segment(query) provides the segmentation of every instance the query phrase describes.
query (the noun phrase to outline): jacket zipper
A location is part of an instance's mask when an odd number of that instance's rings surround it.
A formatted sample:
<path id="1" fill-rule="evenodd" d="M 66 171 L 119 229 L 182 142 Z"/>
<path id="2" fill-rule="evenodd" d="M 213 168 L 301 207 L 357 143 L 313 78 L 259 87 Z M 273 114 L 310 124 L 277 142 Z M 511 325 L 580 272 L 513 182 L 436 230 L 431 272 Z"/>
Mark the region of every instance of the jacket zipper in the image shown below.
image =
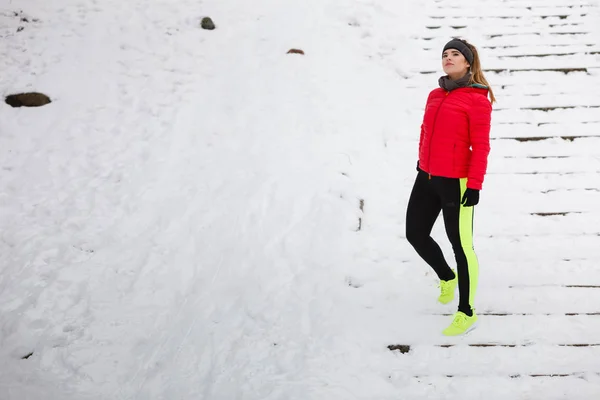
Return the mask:
<path id="1" fill-rule="evenodd" d="M 431 163 L 431 158 L 430 158 L 432 143 L 433 136 L 435 132 L 435 127 L 437 120 L 438 115 L 442 105 L 447 98 L 450 93 L 450 91 L 446 91 L 446 96 L 442 101 L 436 112 L 432 129 L 432 131 L 429 144 L 428 155 L 428 161 L 430 165 Z M 428 176 L 429 174 L 429 179 L 431 179 L 431 174 L 429 171 Z M 431 168 L 429 168 L 430 170 L 431 172 Z"/>

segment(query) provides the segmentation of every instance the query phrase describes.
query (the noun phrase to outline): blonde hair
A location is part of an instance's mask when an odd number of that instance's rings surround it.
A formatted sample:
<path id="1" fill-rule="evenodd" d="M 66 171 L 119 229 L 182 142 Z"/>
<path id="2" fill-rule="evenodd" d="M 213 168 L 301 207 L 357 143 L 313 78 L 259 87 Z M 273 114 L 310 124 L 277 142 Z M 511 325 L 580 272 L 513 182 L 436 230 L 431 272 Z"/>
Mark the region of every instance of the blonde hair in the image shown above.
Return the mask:
<path id="1" fill-rule="evenodd" d="M 495 97 L 492 89 L 485 77 L 482 70 L 480 58 L 477 50 L 475 46 L 469 43 L 463 39 L 459 39 L 469 47 L 473 54 L 473 62 L 470 67 L 471 71 L 471 77 L 469 83 L 473 83 L 483 85 L 487 87 L 488 89 L 490 100 L 492 104 L 496 102 L 496 98 Z"/>

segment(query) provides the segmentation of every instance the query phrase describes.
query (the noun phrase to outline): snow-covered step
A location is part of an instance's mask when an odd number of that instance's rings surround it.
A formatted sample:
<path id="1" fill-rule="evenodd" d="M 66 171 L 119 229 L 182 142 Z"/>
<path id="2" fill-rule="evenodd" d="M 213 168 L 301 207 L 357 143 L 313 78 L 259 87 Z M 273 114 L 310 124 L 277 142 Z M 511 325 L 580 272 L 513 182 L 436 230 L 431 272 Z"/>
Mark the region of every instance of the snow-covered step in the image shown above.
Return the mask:
<path id="1" fill-rule="evenodd" d="M 478 305 L 477 309 L 480 313 L 501 314 L 523 313 L 528 314 L 571 314 L 575 313 L 586 314 L 598 313 L 598 317 L 600 321 L 600 288 L 575 288 L 559 286 L 551 287 L 497 288 L 499 287 L 488 288 L 481 284 L 478 289 L 477 300 Z M 482 254 L 486 251 L 486 242 L 494 239 L 479 239 L 477 247 Z M 488 268 L 493 267 L 493 262 L 487 264 Z"/>
<path id="2" fill-rule="evenodd" d="M 588 76 L 595 76 L 600 68 L 583 66 L 572 68 L 555 68 L 551 67 L 541 68 L 522 68 L 520 69 L 512 68 L 490 69 L 484 66 L 484 72 L 488 80 L 497 84 L 502 84 L 499 82 L 508 82 L 525 84 L 525 82 L 540 83 L 553 79 L 559 81 L 563 75 L 572 75 L 578 78 L 584 78 Z M 415 82 L 410 82 L 411 85 L 432 83 L 437 81 L 431 76 L 442 76 L 441 72 L 433 66 L 428 70 L 412 68 L 408 71 L 411 74 L 410 79 L 414 79 Z M 557 82 L 557 86 L 561 88 L 565 88 L 562 83 Z M 417 75 L 423 75 L 419 78 Z"/>
<path id="3" fill-rule="evenodd" d="M 510 70 L 515 69 L 519 70 L 526 69 L 574 69 L 582 67 L 595 68 L 600 68 L 600 50 L 598 55 L 589 53 L 574 53 L 562 55 L 554 55 L 548 54 L 544 56 L 539 56 L 524 54 L 514 56 L 498 56 L 492 52 L 486 56 L 486 63 L 483 70 L 490 70 L 505 69 Z M 426 65 L 435 65 L 440 62 L 440 54 L 436 54 L 432 52 L 429 56 L 422 58 Z"/>
<path id="4" fill-rule="evenodd" d="M 408 398 L 421 398 L 423 392 L 432 394 L 434 398 L 445 399 L 458 398 L 495 400 L 518 399 L 560 399 L 583 400 L 594 399 L 600 391 L 600 382 L 596 376 L 582 376 L 578 374 L 566 376 L 504 376 L 458 375 L 454 374 L 450 376 L 429 374 L 418 377 L 407 378 L 407 374 L 404 370 L 394 371 L 390 375 L 390 381 L 397 386 L 398 393 L 402 393 Z"/>
<path id="5" fill-rule="evenodd" d="M 498 111 L 511 110 L 528 110 L 549 112 L 560 109 L 578 109 L 580 108 L 589 110 L 600 107 L 600 99 L 596 99 L 592 97 L 580 96 L 576 98 L 572 95 L 563 94 L 555 97 L 549 95 L 543 96 L 506 96 L 503 100 L 502 106 L 494 104 L 494 110 Z"/>
<path id="6" fill-rule="evenodd" d="M 449 17 L 436 15 L 429 17 L 426 22 L 426 27 L 448 26 L 458 30 L 471 28 L 471 26 L 476 28 L 481 27 L 492 27 L 500 30 L 506 27 L 528 27 L 532 24 L 543 24 L 554 25 L 575 24 L 579 25 L 592 26 L 590 19 L 587 15 L 578 14 L 580 15 L 560 15 L 528 17 L 520 16 L 502 16 L 500 15 L 491 17 L 483 18 L 476 16 L 459 16 Z"/>
<path id="7" fill-rule="evenodd" d="M 550 199 L 543 197 L 537 200 L 543 202 L 543 206 L 531 205 L 524 205 L 514 210 L 520 212 L 527 212 L 528 214 L 545 216 L 554 215 L 564 215 L 574 213 L 582 213 L 588 215 L 597 213 L 590 201 L 591 199 L 596 200 L 597 196 L 589 194 L 598 192 L 598 189 L 591 184 L 585 185 L 574 185 L 575 187 L 553 185 L 546 182 L 538 187 L 540 193 L 547 194 L 563 193 L 563 198 L 554 198 Z M 560 177 L 566 176 L 573 181 L 591 175 L 594 183 L 600 171 L 587 170 L 585 166 L 580 166 L 572 171 L 548 172 L 540 172 L 527 170 L 523 171 L 503 172 L 505 171 L 491 171 L 488 175 L 488 181 L 503 181 L 499 177 L 497 180 L 495 176 L 508 177 L 508 181 L 515 181 L 514 177 L 522 176 L 531 177 L 530 181 L 541 180 L 555 180 Z M 577 198 L 584 195 L 585 199 Z M 568 202 L 566 201 L 572 197 L 572 201 Z M 535 188 L 529 192 L 535 192 Z"/>
<path id="8" fill-rule="evenodd" d="M 498 34 L 497 36 L 491 37 L 485 41 L 485 46 L 493 46 L 514 45 L 517 40 L 520 46 L 529 45 L 537 45 L 541 44 L 546 45 L 566 45 L 591 44 L 597 43 L 597 34 L 589 32 L 581 32 L 568 34 L 564 33 L 546 33 L 538 35 L 534 34 L 516 35 L 504 35 Z"/>
<path id="9" fill-rule="evenodd" d="M 502 261 L 492 259 L 491 255 L 480 255 L 482 263 L 480 268 L 485 268 L 480 275 L 480 284 L 491 290 L 493 285 L 506 287 L 513 286 L 524 288 L 531 287 L 545 287 L 551 289 L 556 286 L 569 285 L 588 285 L 592 282 L 600 283 L 600 271 L 591 258 L 581 257 L 577 260 L 569 259 L 558 259 L 551 262 L 547 260 L 531 260 L 524 266 L 519 265 L 519 275 L 517 280 L 513 274 L 505 273 L 515 268 L 516 260 Z M 507 231 L 513 226 L 506 224 L 515 220 L 510 218 L 502 218 L 502 229 Z M 479 209 L 478 219 L 482 221 L 489 216 L 490 210 Z M 477 223 L 477 228 L 476 242 L 483 234 L 479 232 L 481 228 L 481 223 Z M 563 226 L 572 222 L 567 217 L 563 217 Z M 488 263 L 492 263 L 494 268 L 487 268 Z M 549 219 L 540 219 L 539 223 Z"/>
<path id="10" fill-rule="evenodd" d="M 507 347 L 501 346 L 485 346 L 485 342 L 479 345 L 471 346 L 459 345 L 447 347 L 420 345 L 411 346 L 410 352 L 398 357 L 398 368 L 411 368 L 411 372 L 418 376 L 442 375 L 463 376 L 478 376 L 484 379 L 491 376 L 507 376 L 563 374 L 581 376 L 591 373 L 600 375 L 600 346 L 590 346 L 584 347 L 549 345 L 544 344 L 538 345 Z M 462 363 L 456 361 L 459 359 L 470 361 Z"/>
<path id="11" fill-rule="evenodd" d="M 488 215 L 492 210 L 478 210 L 476 234 L 477 239 L 482 238 L 495 238 L 502 237 L 517 240 L 524 236 L 538 236 L 545 237 L 550 240 L 557 235 L 570 236 L 575 238 L 579 235 L 600 235 L 600 227 L 598 223 L 600 219 L 600 215 L 592 212 L 584 213 L 572 213 L 564 215 L 552 215 L 544 216 L 528 213 L 518 213 L 518 218 L 510 218 L 511 213 L 496 212 L 492 215 Z M 489 198 L 496 196 L 505 196 L 495 190 L 489 190 L 491 185 L 487 185 L 485 191 L 482 195 L 482 208 L 492 208 L 496 210 L 502 206 L 501 202 Z M 591 191 L 583 189 L 561 189 L 556 192 L 568 198 L 575 198 L 579 196 L 587 196 Z M 501 224 L 489 224 L 500 215 L 506 216 Z M 589 283 L 592 278 L 589 274 L 585 282 Z M 561 281 L 565 284 L 569 279 Z M 597 278 L 600 283 L 600 273 Z"/>
<path id="12" fill-rule="evenodd" d="M 495 125 L 493 130 L 490 135 L 495 138 L 522 138 L 533 137 L 537 138 L 560 137 L 600 137 L 600 123 L 576 124 L 574 121 L 569 123 L 556 123 L 530 126 L 525 129 L 516 129 L 516 126 L 506 124 L 502 125 Z M 600 105 L 597 110 L 600 112 Z"/>
<path id="13" fill-rule="evenodd" d="M 555 160 L 558 158 L 568 158 L 573 157 L 586 159 L 587 157 L 597 158 L 596 145 L 600 145 L 600 139 L 594 138 L 584 138 L 571 141 L 557 138 L 537 141 L 516 141 L 504 139 L 500 139 L 492 140 L 491 145 L 493 150 L 493 154 L 491 154 L 490 161 L 497 159 L 518 159 L 518 162 L 529 162 L 525 159 L 539 160 L 543 161 L 544 157 Z M 515 132 L 517 133 L 524 128 L 521 126 L 515 126 Z M 498 124 L 494 124 L 491 131 L 493 131 Z M 531 125 L 523 125 L 527 128 Z"/>
<path id="14" fill-rule="evenodd" d="M 493 174 L 486 178 L 487 186 L 487 191 L 498 196 L 498 200 L 494 199 L 487 200 L 500 206 L 504 201 L 505 195 L 503 191 L 506 187 L 507 180 L 514 184 L 509 186 L 528 196 L 532 194 L 544 194 L 556 193 L 562 196 L 586 196 L 594 192 L 600 192 L 600 188 L 594 186 L 594 181 L 585 181 L 585 179 L 593 178 L 596 174 L 591 172 L 589 173 L 580 173 L 570 174 L 566 173 L 556 174 L 549 173 L 511 174 Z M 590 214 L 594 214 L 594 210 L 589 212 L 577 214 L 571 213 L 576 216 L 579 215 L 583 218 L 588 218 Z M 534 210 L 525 211 L 526 214 L 537 215 L 532 213 Z M 559 218 L 560 222 L 565 220 L 563 218 Z M 539 201 L 545 201 L 541 197 Z"/>
<path id="15" fill-rule="evenodd" d="M 571 316 L 575 314 L 582 316 L 596 316 L 600 321 L 600 277 L 597 282 L 598 288 L 571 287 L 557 286 L 501 288 L 496 286 L 488 287 L 480 282 L 477 292 L 477 312 L 482 315 L 495 316 L 509 316 L 513 315 L 525 317 L 537 315 L 558 316 Z M 481 264 L 481 273 L 486 274 L 486 268 L 494 268 L 494 262 L 490 260 Z M 477 248 L 480 254 L 485 254 L 486 246 L 481 244 L 488 239 L 478 239 Z M 430 308 L 425 312 L 433 313 L 442 312 L 435 306 Z M 595 339 L 600 343 L 600 338 Z"/>
<path id="16" fill-rule="evenodd" d="M 505 54 L 516 56 L 527 56 L 561 54 L 568 54 L 578 49 L 580 49 L 579 53 L 588 53 L 596 55 L 599 50 L 598 43 L 580 43 L 579 45 L 543 43 L 534 44 L 521 46 L 517 45 L 489 45 L 483 44 L 478 47 L 482 50 L 482 54 L 493 54 L 497 56 L 501 56 Z M 423 45 L 424 50 L 432 50 L 427 45 Z"/>
<path id="17" fill-rule="evenodd" d="M 467 337 L 451 338 L 443 337 L 439 331 L 449 323 L 449 317 L 444 315 L 415 315 L 410 317 L 410 325 L 398 329 L 391 342 L 386 344 L 403 344 L 413 346 L 420 345 L 437 346 L 446 344 L 495 343 L 512 345 L 527 344 L 573 344 L 598 343 L 598 333 L 600 329 L 600 317 L 583 315 L 571 316 L 560 315 L 534 315 L 482 316 L 476 329 Z M 513 307 L 517 313 L 519 310 L 519 298 L 514 298 Z M 470 373 L 477 374 L 477 369 L 473 368 Z M 568 303 L 568 298 L 563 298 L 562 301 Z M 482 311 L 480 300 L 478 311 Z M 480 290 L 479 298 L 484 295 Z M 388 333 L 388 337 L 393 335 Z M 456 359 L 452 360 L 456 363 Z"/>
<path id="18" fill-rule="evenodd" d="M 541 35 L 582 33 L 586 33 L 591 30 L 585 25 L 576 23 L 562 24 L 557 24 L 549 23 L 544 20 L 539 20 L 543 22 L 528 24 L 524 27 L 511 25 L 500 28 L 496 26 L 490 27 L 484 23 L 479 24 L 471 23 L 463 25 L 458 25 L 454 24 L 448 25 L 431 25 L 427 26 L 431 33 L 434 39 L 460 34 L 462 29 L 467 29 L 471 30 L 476 29 L 480 32 L 479 35 L 484 38 L 491 38 L 501 36 Z"/>
<path id="19" fill-rule="evenodd" d="M 582 57 L 585 59 L 590 58 L 587 56 L 596 56 L 592 59 L 597 59 L 597 56 L 600 55 L 600 48 L 591 49 L 587 45 L 586 48 L 578 52 L 573 50 L 572 48 L 558 50 L 555 48 L 550 48 L 548 52 L 544 52 L 541 50 L 533 48 L 525 49 L 520 49 L 519 52 L 513 51 L 506 54 L 499 54 L 496 52 L 491 52 L 489 56 L 500 60 L 515 59 L 519 59 L 523 58 L 528 59 L 534 59 L 542 61 L 548 58 L 555 58 L 559 61 L 561 57 Z"/>
<path id="20" fill-rule="evenodd" d="M 556 236 L 564 237 L 570 240 L 576 240 L 579 236 L 586 237 L 600 236 L 600 230 L 598 226 L 600 215 L 595 210 L 584 212 L 575 211 L 555 212 L 534 212 L 535 206 L 529 203 L 528 210 L 523 210 L 518 205 L 513 205 L 515 211 L 511 213 L 507 212 L 497 212 L 492 216 L 490 210 L 480 211 L 485 216 L 478 220 L 477 234 L 478 238 L 504 238 L 508 240 L 519 241 L 525 237 L 544 237 L 548 240 L 552 240 Z M 502 207 L 502 202 L 489 198 L 492 196 L 497 196 L 502 199 L 506 195 L 493 190 L 486 190 L 485 195 L 486 199 L 484 207 L 493 207 L 498 208 Z M 584 189 L 560 189 L 555 191 L 570 199 L 588 195 L 588 191 Z M 493 225 L 489 224 L 499 216 L 505 216 L 508 220 Z M 590 259 L 594 259 L 594 254 L 582 255 Z M 594 276 L 588 276 L 587 284 L 592 280 Z M 511 217 L 519 216 L 515 222 Z M 569 282 L 568 279 L 562 283 Z M 597 280 L 600 281 L 600 275 Z"/>
<path id="21" fill-rule="evenodd" d="M 506 0 L 501 3 L 501 7 L 534 7 L 543 9 L 548 8 L 565 7 L 570 9 L 587 8 L 594 9 L 598 8 L 598 3 L 594 0 L 570 0 L 567 2 L 559 0 L 529 0 L 525 1 L 519 0 Z M 483 5 L 497 6 L 498 2 L 495 0 L 484 0 L 479 3 Z M 439 4 L 444 4 L 444 1 Z"/>
<path id="22" fill-rule="evenodd" d="M 569 0 L 568 2 L 557 0 L 543 1 L 545 0 L 529 0 L 525 1 L 515 0 L 506 0 L 499 3 L 497 0 L 483 0 L 477 3 L 479 5 L 497 9 L 512 8 L 527 8 L 550 9 L 563 8 L 567 9 L 590 8 L 597 8 L 598 4 L 593 0 Z M 451 0 L 443 0 L 439 1 L 435 0 L 435 5 L 441 8 L 450 6 L 451 7 L 460 7 L 461 5 Z"/>
<path id="23" fill-rule="evenodd" d="M 485 35 L 485 40 L 481 43 L 486 47 L 498 46 L 537 45 L 563 45 L 594 44 L 594 39 L 597 35 L 596 33 L 581 29 L 564 32 L 521 33 L 515 33 L 507 34 L 500 32 L 491 32 Z M 436 42 L 440 42 L 448 39 L 448 35 L 440 34 L 432 34 L 432 35 L 416 37 L 414 39 L 419 39 L 425 44 L 430 41 Z M 518 44 L 515 43 L 515 37 L 518 37 Z"/>
<path id="24" fill-rule="evenodd" d="M 566 157 L 560 156 L 556 157 L 540 156 L 533 158 L 516 157 L 512 158 L 499 157 L 496 152 L 489 160 L 488 165 L 488 169 L 492 174 L 497 172 L 506 173 L 514 172 L 549 173 L 564 173 L 565 171 L 576 170 L 583 165 L 594 170 L 600 171 L 600 159 L 589 151 L 587 156 L 574 156 Z M 600 144 L 600 137 L 598 142 Z"/>
<path id="25" fill-rule="evenodd" d="M 527 263 L 532 260 L 545 261 L 549 263 L 562 259 L 579 259 L 584 258 L 594 263 L 597 256 L 600 239 L 598 235 L 555 235 L 551 238 L 540 236 L 513 238 L 498 237 L 489 239 L 478 237 L 476 247 L 480 253 L 493 255 L 493 260 L 502 261 L 515 261 Z M 514 218 L 523 213 L 542 211 L 552 212 L 557 211 L 578 211 L 577 205 L 566 204 L 564 207 L 541 204 L 533 205 L 533 195 L 521 202 L 517 200 L 508 201 L 508 195 L 504 207 L 508 210 L 513 210 L 513 213 L 506 213 L 506 218 Z M 599 218 L 600 216 L 594 208 L 599 203 L 590 204 L 590 209 L 587 215 L 593 218 Z M 583 310 L 573 309 L 564 312 L 594 311 L 590 308 Z M 569 199 L 574 202 L 578 199 L 574 197 Z M 589 295 L 597 298 L 590 290 Z M 594 305 L 598 310 L 600 302 Z M 514 276 L 516 283 L 519 277 Z M 544 201 L 542 196 L 539 201 Z M 501 205 L 496 205 L 497 210 Z"/>
<path id="26" fill-rule="evenodd" d="M 582 212 L 577 211 L 553 212 L 533 212 L 535 205 L 530 204 L 530 211 L 519 209 L 511 213 L 505 212 L 497 212 L 494 216 L 518 216 L 518 220 L 514 221 L 509 219 L 490 226 L 495 219 L 490 210 L 481 210 L 484 215 L 477 226 L 478 237 L 487 239 L 498 238 L 512 239 L 518 241 L 524 237 L 537 236 L 550 239 L 554 236 L 574 237 L 580 236 L 600 236 L 600 230 L 597 225 L 600 215 L 594 211 Z M 487 187 L 485 193 L 486 199 L 484 208 L 488 207 L 501 208 L 505 195 Z M 589 190 L 581 189 L 563 189 L 555 191 L 566 198 L 575 199 L 579 196 L 585 196 L 589 194 Z M 518 207 L 525 208 L 526 206 L 517 205 Z M 545 196 L 537 196 L 542 198 Z"/>
<path id="27" fill-rule="evenodd" d="M 535 169 L 555 163 L 565 163 L 561 166 L 564 168 L 575 164 L 579 165 L 590 162 L 593 163 L 598 161 L 597 156 L 593 153 L 593 149 L 579 148 L 580 149 L 566 147 L 571 143 L 576 142 L 580 140 L 566 141 L 564 145 L 558 149 L 552 150 L 548 152 L 539 151 L 536 146 L 536 151 L 528 151 L 524 149 L 520 149 L 521 146 L 515 146 L 514 142 L 511 144 L 510 149 L 504 149 L 496 144 L 503 142 L 499 140 L 493 141 L 494 154 L 490 160 L 499 164 L 506 163 L 524 163 L 528 169 Z M 547 154 L 549 153 L 560 153 L 558 154 Z M 529 143 L 532 141 L 528 141 L 524 143 Z"/>
<path id="28" fill-rule="evenodd" d="M 596 145 L 600 143 L 600 132 L 585 134 L 581 134 L 578 128 L 593 124 L 598 124 L 598 121 L 590 122 L 580 122 L 572 121 L 562 132 L 555 129 L 542 133 L 536 129 L 546 126 L 563 126 L 559 123 L 549 122 L 532 123 L 528 122 L 511 122 L 505 123 L 495 121 L 492 126 L 490 135 L 495 150 L 506 148 L 506 152 L 499 152 L 506 158 L 519 158 L 526 157 L 534 159 L 553 158 L 561 158 L 580 155 L 587 156 L 593 152 Z M 560 142 L 560 148 L 551 148 L 545 149 L 540 143 L 555 139 Z M 566 147 L 571 143 L 581 143 L 582 147 Z M 523 147 L 526 143 L 531 143 L 533 147 Z M 504 135 L 507 129 L 511 129 L 512 133 Z"/>
<path id="29" fill-rule="evenodd" d="M 589 10 L 584 9 L 566 8 L 555 8 L 541 9 L 533 8 L 530 10 L 525 9 L 504 7 L 500 9 L 493 7 L 486 7 L 481 4 L 475 7 L 465 7 L 461 6 L 455 7 L 441 7 L 437 9 L 431 9 L 427 11 L 430 18 L 439 18 L 439 19 L 456 17 L 465 18 L 492 19 L 517 17 L 522 18 L 557 18 L 566 20 L 570 17 L 584 17 L 588 15 Z"/>
<path id="30" fill-rule="evenodd" d="M 547 34 L 551 33 L 558 34 L 567 34 L 579 32 L 593 32 L 590 28 L 585 25 L 577 23 L 562 24 L 556 23 L 543 23 L 528 25 L 526 29 L 516 25 L 508 25 L 504 28 L 500 28 L 496 26 L 492 28 L 482 23 L 481 26 L 472 23 L 468 25 L 462 25 L 452 24 L 447 26 L 437 25 L 429 25 L 427 35 L 421 36 L 413 36 L 416 38 L 436 41 L 445 39 L 455 36 L 470 36 L 477 32 L 477 36 L 484 39 L 483 48 L 486 48 L 485 41 L 499 35 L 517 36 L 525 34 L 534 35 L 543 32 Z M 518 42 L 513 45 L 518 46 Z"/>
<path id="31" fill-rule="evenodd" d="M 527 200 L 523 200 L 529 204 L 539 202 L 546 203 L 544 197 L 537 196 L 538 193 L 547 194 L 556 193 L 560 196 L 564 197 L 565 191 L 579 189 L 585 190 L 590 193 L 598 189 L 598 176 L 596 171 L 588 170 L 571 173 L 567 171 L 561 171 L 561 173 L 532 173 L 524 174 L 506 173 L 508 174 L 498 173 L 489 175 L 485 177 L 486 192 L 490 191 L 498 196 L 498 205 L 505 201 L 507 195 L 505 192 L 507 188 L 523 194 L 523 196 L 527 196 Z M 510 208 L 501 207 L 495 211 L 500 212 L 506 209 L 508 214 L 516 212 L 523 213 L 528 213 L 541 210 L 532 209 Z M 533 194 L 537 195 L 529 200 L 529 196 Z M 585 169 L 585 166 L 579 166 L 579 170 Z M 493 195 L 489 201 L 495 201 Z M 570 211 L 572 207 L 567 209 L 561 211 Z M 551 211 L 548 207 L 543 211 Z M 600 145 L 600 138 L 598 141 Z"/>
<path id="32" fill-rule="evenodd" d="M 564 35 L 582 33 L 587 33 L 591 31 L 590 27 L 586 25 L 578 23 L 561 24 L 553 23 L 543 20 L 544 23 L 533 24 L 528 26 L 527 28 L 517 27 L 505 27 L 500 30 L 497 28 L 487 30 L 481 33 L 485 37 L 510 36 L 519 36 L 525 34 L 531 34 L 543 36 L 546 35 L 552 36 L 553 35 Z"/>
<path id="33" fill-rule="evenodd" d="M 560 57 L 554 56 L 542 57 L 523 57 L 501 58 L 490 57 L 487 62 L 485 68 L 487 70 L 493 70 L 504 69 L 508 70 L 541 69 L 570 69 L 574 70 L 582 67 L 587 68 L 600 68 L 600 56 L 592 54 L 584 55 L 586 54 L 578 55 L 577 54 L 569 57 Z"/>
<path id="34" fill-rule="evenodd" d="M 548 10 L 555 12 L 575 12 L 583 9 L 596 8 L 592 3 L 584 3 L 575 5 L 554 3 L 540 3 L 524 1 L 520 3 L 515 2 L 511 3 L 507 2 L 495 3 L 496 7 L 489 7 L 494 3 L 483 1 L 478 3 L 472 8 L 481 9 L 487 6 L 487 10 L 492 10 L 489 14 L 485 14 L 485 16 L 492 15 L 493 10 L 497 11 L 512 10 L 519 10 L 525 14 L 534 14 L 537 12 Z M 463 5 L 451 2 L 436 2 L 434 7 L 440 9 L 455 9 L 460 10 L 465 9 Z"/>
<path id="35" fill-rule="evenodd" d="M 546 88 L 529 88 L 525 85 L 516 89 L 512 88 L 503 90 L 490 76 L 488 80 L 492 86 L 497 101 L 493 106 L 494 111 L 492 118 L 494 122 L 513 123 L 525 122 L 530 124 L 547 123 L 560 123 L 561 119 L 552 119 L 548 114 L 566 111 L 569 117 L 579 115 L 590 119 L 576 120 L 569 119 L 570 123 L 577 122 L 591 123 L 600 121 L 600 117 L 594 116 L 594 110 L 600 106 L 600 99 L 595 99 L 591 96 L 576 95 L 576 89 L 572 89 L 569 93 L 557 91 L 553 93 Z M 407 102 L 415 112 L 421 111 L 429 91 L 437 88 L 437 79 L 428 79 L 431 87 L 426 89 L 405 88 L 402 95 L 410 98 Z M 541 112 L 545 114 L 539 114 L 539 119 L 532 119 L 536 112 Z M 599 85 L 593 85 L 585 89 L 588 91 L 597 90 L 593 87 Z M 519 112 L 528 113 L 525 117 L 521 118 Z M 527 90 L 531 92 L 527 94 L 517 92 Z M 537 93 L 545 89 L 547 93 Z M 515 119 L 510 118 L 515 111 Z"/>
<path id="36" fill-rule="evenodd" d="M 492 86 L 498 102 L 494 107 L 502 107 L 510 103 L 505 99 L 518 96 L 551 98 L 564 95 L 573 96 L 580 93 L 580 97 L 593 98 L 596 90 L 600 90 L 600 79 L 593 79 L 593 76 L 583 73 L 544 72 L 544 76 L 540 77 L 540 73 L 533 73 L 533 71 L 518 72 L 520 79 L 514 79 L 515 72 L 500 74 L 492 72 L 485 75 Z M 432 71 L 428 74 L 422 74 L 417 70 L 406 82 L 405 93 L 416 96 L 422 95 L 426 97 L 428 91 L 437 87 L 437 75 L 442 76 L 442 71 L 436 74 Z M 555 78 L 553 86 L 547 85 L 545 78 Z"/>
<path id="37" fill-rule="evenodd" d="M 498 95 L 499 99 L 504 99 L 511 96 L 520 96 L 529 97 L 546 96 L 546 97 L 567 95 L 571 96 L 582 93 L 590 95 L 593 95 L 595 90 L 600 89 L 600 81 L 593 79 L 590 80 L 588 75 L 567 74 L 551 86 L 540 80 L 536 81 L 520 82 L 511 81 L 508 76 L 498 75 L 490 76 L 491 85 L 493 85 L 494 92 Z"/>
<path id="38" fill-rule="evenodd" d="M 583 123 L 597 123 L 599 109 L 586 107 L 563 108 L 559 108 L 544 110 L 535 110 L 518 108 L 518 109 L 509 108 L 502 102 L 502 108 L 496 106 L 492 114 L 492 124 L 501 122 L 506 123 L 528 123 L 537 125 L 543 123 L 577 124 L 578 122 Z M 576 134 L 576 130 L 570 129 L 570 133 Z"/>

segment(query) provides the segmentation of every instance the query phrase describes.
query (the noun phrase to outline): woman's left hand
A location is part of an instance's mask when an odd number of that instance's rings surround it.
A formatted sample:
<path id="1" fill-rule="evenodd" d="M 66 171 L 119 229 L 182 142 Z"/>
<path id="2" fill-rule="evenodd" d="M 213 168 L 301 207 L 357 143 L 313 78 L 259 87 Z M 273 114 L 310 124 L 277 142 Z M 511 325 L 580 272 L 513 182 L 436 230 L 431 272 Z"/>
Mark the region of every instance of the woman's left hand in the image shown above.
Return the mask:
<path id="1" fill-rule="evenodd" d="M 479 201 L 479 190 L 468 188 L 467 188 L 465 192 L 461 201 L 461 204 L 466 207 L 469 207 L 477 205 Z"/>

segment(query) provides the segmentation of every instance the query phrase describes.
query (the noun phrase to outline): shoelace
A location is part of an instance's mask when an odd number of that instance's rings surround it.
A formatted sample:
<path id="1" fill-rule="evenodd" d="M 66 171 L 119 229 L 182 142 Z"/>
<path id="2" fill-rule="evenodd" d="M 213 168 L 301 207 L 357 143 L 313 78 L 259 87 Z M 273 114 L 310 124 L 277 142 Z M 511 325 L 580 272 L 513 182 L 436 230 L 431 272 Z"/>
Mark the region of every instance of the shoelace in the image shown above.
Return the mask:
<path id="1" fill-rule="evenodd" d="M 467 317 L 465 314 L 457 314 L 454 319 L 453 324 L 453 325 L 461 327 L 459 326 L 463 325 L 466 321 Z"/>
<path id="2" fill-rule="evenodd" d="M 444 281 L 440 282 L 440 286 L 442 294 L 443 295 L 449 294 L 447 293 L 449 292 L 451 286 L 449 282 L 442 282 Z"/>

